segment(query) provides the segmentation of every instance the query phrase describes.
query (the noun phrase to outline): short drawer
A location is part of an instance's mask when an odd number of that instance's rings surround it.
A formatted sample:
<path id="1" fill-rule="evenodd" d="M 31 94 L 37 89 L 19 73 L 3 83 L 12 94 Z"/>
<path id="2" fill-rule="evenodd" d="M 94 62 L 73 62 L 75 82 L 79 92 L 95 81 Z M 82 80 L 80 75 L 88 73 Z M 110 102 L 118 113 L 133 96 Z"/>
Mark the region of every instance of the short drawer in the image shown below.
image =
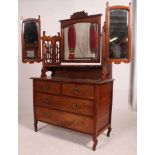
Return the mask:
<path id="1" fill-rule="evenodd" d="M 94 85 L 86 84 L 77 84 L 63 83 L 62 86 L 62 93 L 63 95 L 77 97 L 90 99 L 94 99 Z"/>
<path id="2" fill-rule="evenodd" d="M 34 81 L 34 90 L 43 92 L 48 93 L 55 94 L 59 95 L 60 94 L 60 90 L 61 86 L 60 88 L 60 83 L 56 82 L 44 81 L 43 81 L 38 80 Z"/>
<path id="3" fill-rule="evenodd" d="M 36 107 L 36 116 L 37 120 L 45 122 L 50 123 L 67 128 L 68 128 L 80 131 L 87 133 L 93 133 L 93 119 L 89 117 L 81 116 L 78 115 L 65 112 L 56 110 L 50 110 L 46 108 L 38 107 Z"/>
<path id="4" fill-rule="evenodd" d="M 78 99 L 73 98 L 69 97 L 61 96 L 50 95 L 41 93 L 36 93 L 35 98 L 35 102 L 36 100 L 35 104 L 39 106 L 49 107 L 51 108 L 58 109 L 70 112 L 86 115 L 91 116 L 93 115 L 93 108 L 94 102 L 90 100 Z"/>

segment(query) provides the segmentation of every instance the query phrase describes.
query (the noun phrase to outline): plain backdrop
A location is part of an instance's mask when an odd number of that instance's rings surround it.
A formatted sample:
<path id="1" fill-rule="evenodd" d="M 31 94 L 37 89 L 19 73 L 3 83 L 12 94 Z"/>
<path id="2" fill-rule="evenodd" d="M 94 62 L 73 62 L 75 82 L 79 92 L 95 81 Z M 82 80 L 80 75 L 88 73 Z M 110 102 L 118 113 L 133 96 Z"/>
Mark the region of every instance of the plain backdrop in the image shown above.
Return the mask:
<path id="1" fill-rule="evenodd" d="M 39 14 L 41 18 L 41 33 L 45 30 L 47 35 L 54 35 L 60 32 L 60 25 L 59 20 L 70 18 L 70 16 L 73 12 L 82 11 L 86 11 L 89 15 L 96 14 L 102 14 L 102 27 L 105 20 L 105 16 L 106 0 L 19 0 L 18 7 L 19 11 L 18 16 L 18 74 L 18 85 L 19 113 L 19 143 L 20 155 L 28 154 L 31 155 L 27 148 L 28 144 L 32 144 L 35 145 L 33 141 L 29 141 L 27 134 L 31 134 L 28 136 L 34 136 L 33 129 L 33 124 L 32 93 L 32 81 L 29 77 L 39 77 L 41 74 L 41 69 L 42 63 L 27 64 L 22 63 L 21 54 L 21 22 L 23 18 L 38 18 Z M 136 113 L 131 111 L 128 104 L 130 73 L 130 63 L 128 64 L 120 63 L 122 64 L 116 65 L 113 64 L 113 77 L 115 80 L 114 84 L 113 101 L 113 113 L 114 127 L 115 129 L 113 133 L 116 134 L 120 133 L 125 129 L 131 129 L 131 132 L 128 134 L 123 132 L 122 138 L 120 138 L 119 147 L 117 148 L 121 148 L 122 143 L 126 141 L 125 137 L 127 137 L 126 148 L 125 146 L 124 152 L 115 148 L 113 152 L 110 148 L 104 149 L 108 152 L 111 151 L 111 155 L 118 153 L 123 155 L 126 151 L 130 155 L 136 155 Z M 129 5 L 129 0 L 109 0 L 110 5 Z M 113 146 L 117 147 L 116 146 L 117 141 L 114 141 Z M 63 138 L 67 140 L 67 137 Z M 30 152 L 33 154 L 33 150 Z M 42 151 L 41 155 L 44 154 Z M 33 138 L 36 139 L 36 136 Z M 52 130 L 54 133 L 56 132 Z"/>

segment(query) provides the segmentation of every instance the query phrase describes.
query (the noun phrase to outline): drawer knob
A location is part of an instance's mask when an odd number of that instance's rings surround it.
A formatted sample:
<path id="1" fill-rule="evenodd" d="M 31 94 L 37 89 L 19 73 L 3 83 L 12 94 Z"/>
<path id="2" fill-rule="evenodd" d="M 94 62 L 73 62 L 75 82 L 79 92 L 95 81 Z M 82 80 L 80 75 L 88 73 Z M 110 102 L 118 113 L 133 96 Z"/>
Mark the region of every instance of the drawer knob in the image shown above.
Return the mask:
<path id="1" fill-rule="evenodd" d="M 50 87 L 47 85 L 43 87 L 43 90 L 48 90 Z"/>
<path id="2" fill-rule="evenodd" d="M 73 91 L 75 94 L 79 94 L 80 93 L 80 89 L 78 88 L 74 88 Z"/>
<path id="3" fill-rule="evenodd" d="M 79 109 L 80 107 L 80 105 L 78 104 L 74 104 L 72 105 L 73 109 Z"/>
<path id="4" fill-rule="evenodd" d="M 42 100 L 41 103 L 44 104 L 49 104 L 49 100 L 45 99 L 47 100 Z"/>

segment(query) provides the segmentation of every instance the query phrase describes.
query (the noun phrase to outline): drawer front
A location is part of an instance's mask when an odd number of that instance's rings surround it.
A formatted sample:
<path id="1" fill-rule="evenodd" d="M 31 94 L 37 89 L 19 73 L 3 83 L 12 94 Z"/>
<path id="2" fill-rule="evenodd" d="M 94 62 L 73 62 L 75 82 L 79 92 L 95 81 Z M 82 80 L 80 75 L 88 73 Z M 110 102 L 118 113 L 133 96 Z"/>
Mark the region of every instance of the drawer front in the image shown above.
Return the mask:
<path id="1" fill-rule="evenodd" d="M 64 95 L 77 97 L 90 99 L 94 99 L 94 85 L 86 84 L 73 84 L 66 83 L 62 84 L 62 94 Z"/>
<path id="2" fill-rule="evenodd" d="M 93 133 L 93 119 L 88 117 L 82 116 L 81 116 L 74 114 L 69 113 L 55 110 L 51 110 L 44 108 L 40 107 L 36 107 L 36 116 L 37 120 L 45 122 L 54 124 L 60 126 L 76 130 L 81 131 L 87 133 Z"/>
<path id="3" fill-rule="evenodd" d="M 33 81 L 35 82 L 34 87 L 35 90 L 38 91 L 44 92 L 47 93 L 55 94 L 59 95 L 60 94 L 60 90 L 61 86 L 60 88 L 60 83 L 56 82 L 42 81 Z"/>
<path id="4" fill-rule="evenodd" d="M 36 99 L 35 97 L 36 101 L 36 105 L 41 106 L 48 107 L 56 109 L 58 109 L 70 112 L 81 114 L 91 116 L 93 115 L 93 101 L 81 99 L 77 99 L 68 97 L 61 96 L 47 95 L 49 94 L 36 93 Z"/>

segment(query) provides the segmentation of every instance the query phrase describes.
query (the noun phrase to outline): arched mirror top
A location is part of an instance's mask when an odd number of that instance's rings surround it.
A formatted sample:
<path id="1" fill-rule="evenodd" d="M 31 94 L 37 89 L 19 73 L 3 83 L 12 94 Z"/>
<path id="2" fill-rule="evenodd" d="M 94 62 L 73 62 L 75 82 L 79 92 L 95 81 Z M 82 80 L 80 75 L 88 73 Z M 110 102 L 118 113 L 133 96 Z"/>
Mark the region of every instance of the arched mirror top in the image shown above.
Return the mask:
<path id="1" fill-rule="evenodd" d="M 88 14 L 83 11 L 81 12 L 77 12 L 72 15 L 70 19 L 62 20 L 60 20 L 61 24 L 61 35 L 62 39 L 61 46 L 61 62 L 64 63 L 75 63 L 97 63 L 101 66 L 101 61 L 100 57 L 101 53 L 100 48 L 100 44 L 101 24 L 101 14 L 94 15 L 88 16 Z"/>
<path id="2" fill-rule="evenodd" d="M 129 6 L 109 6 L 109 3 L 107 3 L 106 12 L 106 62 L 109 63 L 113 63 L 111 62 L 118 63 L 122 63 L 120 62 L 129 63 L 131 60 L 131 5 L 129 2 Z"/>
<path id="3" fill-rule="evenodd" d="M 28 18 L 23 20 L 22 23 L 22 30 L 21 34 L 22 46 L 22 62 L 26 63 L 27 62 L 32 63 L 37 62 L 41 62 L 41 55 L 40 38 L 40 33 L 41 29 L 40 22 L 40 17 L 39 15 L 38 19 L 32 18 Z"/>

